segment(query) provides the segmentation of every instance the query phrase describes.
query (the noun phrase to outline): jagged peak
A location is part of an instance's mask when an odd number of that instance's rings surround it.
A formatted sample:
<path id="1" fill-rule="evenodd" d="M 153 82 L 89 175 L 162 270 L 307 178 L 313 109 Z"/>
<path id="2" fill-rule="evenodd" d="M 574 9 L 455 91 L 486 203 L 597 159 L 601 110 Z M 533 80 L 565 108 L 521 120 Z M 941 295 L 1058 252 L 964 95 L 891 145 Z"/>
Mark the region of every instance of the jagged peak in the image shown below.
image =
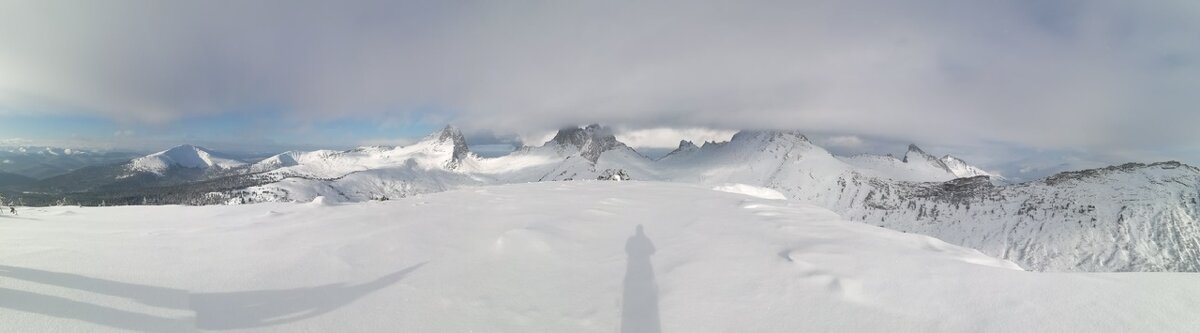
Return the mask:
<path id="1" fill-rule="evenodd" d="M 459 129 L 451 125 L 447 125 L 442 129 L 432 133 L 425 138 L 425 140 L 435 140 L 439 142 L 451 142 L 457 145 L 461 145 L 466 146 L 466 142 L 465 137 Z"/>
<path id="2" fill-rule="evenodd" d="M 452 152 L 451 159 L 445 163 L 447 168 L 453 169 L 458 167 L 467 158 L 472 154 L 463 134 L 458 128 L 448 124 L 442 129 L 427 136 L 425 140 L 431 140 L 441 144 L 448 144 L 452 145 Z"/>
<path id="3" fill-rule="evenodd" d="M 602 139 L 611 139 L 615 142 L 615 136 L 609 128 L 596 124 L 592 124 L 582 127 L 570 126 L 561 128 L 551 140 L 550 142 L 562 145 L 572 145 L 578 147 L 586 143 L 587 140 Z"/>
<path id="4" fill-rule="evenodd" d="M 593 124 L 583 127 L 567 127 L 560 129 L 552 139 L 545 144 L 548 145 L 555 145 L 559 147 L 573 147 L 579 150 L 580 154 L 591 162 L 595 163 L 603 152 L 627 146 L 616 139 L 611 129 L 597 124 Z"/>
<path id="5" fill-rule="evenodd" d="M 912 159 L 914 156 L 919 157 L 923 160 L 927 160 L 936 164 L 941 163 L 941 159 L 940 159 L 933 155 L 926 152 L 915 144 L 909 144 L 906 152 L 902 160 L 903 162 L 908 163 L 913 162 Z"/>
<path id="6" fill-rule="evenodd" d="M 699 147 L 692 142 L 687 140 L 681 140 L 676 150 L 694 149 Z"/>
<path id="7" fill-rule="evenodd" d="M 909 160 L 909 156 L 915 154 L 924 158 L 929 159 L 931 158 L 936 159 L 934 156 L 927 153 L 915 144 L 909 143 L 905 156 L 902 160 L 907 163 Z"/>
<path id="8" fill-rule="evenodd" d="M 909 144 L 908 149 L 901 161 L 905 163 L 914 163 L 922 160 L 933 165 L 935 167 L 944 170 L 948 173 L 955 174 L 953 170 L 941 159 L 926 152 L 916 145 L 914 144 Z"/>
<path id="9" fill-rule="evenodd" d="M 700 150 L 701 148 L 696 145 L 692 142 L 687 140 L 681 140 L 677 148 L 662 157 L 662 158 L 666 158 L 666 157 Z M 705 145 L 711 144 L 706 142 Z"/>

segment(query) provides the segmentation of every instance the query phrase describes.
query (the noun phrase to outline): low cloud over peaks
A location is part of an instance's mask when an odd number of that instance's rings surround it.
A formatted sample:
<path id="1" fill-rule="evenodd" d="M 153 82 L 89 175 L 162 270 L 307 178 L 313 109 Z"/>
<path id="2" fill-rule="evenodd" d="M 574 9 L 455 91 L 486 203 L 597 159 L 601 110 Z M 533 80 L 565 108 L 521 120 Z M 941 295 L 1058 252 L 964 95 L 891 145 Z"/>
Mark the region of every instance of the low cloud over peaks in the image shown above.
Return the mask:
<path id="1" fill-rule="evenodd" d="M 1184 145 L 1200 139 L 1191 126 L 1200 121 L 1200 97 L 1190 91 L 1200 81 L 1199 7 L 1187 1 L 1018 1 L 998 2 L 853 0 L 830 2 L 709 1 L 623 2 L 212 1 L 147 3 L 139 1 L 0 2 L 0 96 L 0 113 L 50 112 L 97 115 L 129 123 L 168 123 L 196 115 L 272 112 L 289 118 L 323 121 L 347 118 L 381 118 L 404 114 L 521 135 L 554 129 L 565 123 L 602 123 L 633 130 L 647 128 L 646 141 L 665 145 L 652 137 L 654 128 L 785 128 L 942 142 L 998 142 L 1037 147 L 1109 146 L 1195 149 Z"/>

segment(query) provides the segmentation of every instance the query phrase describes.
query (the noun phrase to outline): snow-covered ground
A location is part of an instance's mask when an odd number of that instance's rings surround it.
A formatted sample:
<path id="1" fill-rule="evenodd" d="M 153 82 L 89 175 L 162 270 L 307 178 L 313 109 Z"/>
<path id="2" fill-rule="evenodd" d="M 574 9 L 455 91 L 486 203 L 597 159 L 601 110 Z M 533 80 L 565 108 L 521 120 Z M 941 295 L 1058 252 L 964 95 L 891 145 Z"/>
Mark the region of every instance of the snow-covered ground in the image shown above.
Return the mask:
<path id="1" fill-rule="evenodd" d="M 419 195 L 397 200 L 343 204 L 317 202 L 193 207 L 176 206 L 84 208 L 72 207 L 28 208 L 18 217 L 0 215 L 0 330 L 17 332 L 178 331 L 205 330 L 451 332 L 663 332 L 952 331 L 1194 332 L 1200 329 L 1200 277 L 1184 273 L 1039 273 L 1022 271 L 1012 263 L 931 238 L 848 221 L 829 210 L 791 200 L 774 200 L 725 191 L 764 194 L 753 187 L 723 186 L 719 192 L 710 186 L 649 182 L 600 182 L 588 181 L 501 185 Z"/>

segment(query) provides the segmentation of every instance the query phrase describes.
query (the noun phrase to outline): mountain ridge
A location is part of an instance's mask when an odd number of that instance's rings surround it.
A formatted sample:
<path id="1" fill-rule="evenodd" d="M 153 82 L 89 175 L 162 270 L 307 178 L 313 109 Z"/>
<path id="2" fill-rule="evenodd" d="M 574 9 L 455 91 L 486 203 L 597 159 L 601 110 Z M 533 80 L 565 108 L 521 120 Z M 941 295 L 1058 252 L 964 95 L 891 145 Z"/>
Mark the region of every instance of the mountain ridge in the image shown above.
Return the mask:
<path id="1" fill-rule="evenodd" d="M 949 154 L 939 159 L 912 144 L 903 158 L 875 155 L 836 156 L 795 131 L 743 130 L 724 142 L 705 142 L 701 147 L 683 140 L 675 151 L 657 160 L 648 159 L 611 135 L 611 131 L 596 124 L 578 128 L 565 128 L 541 146 L 524 147 L 506 156 L 483 158 L 470 152 L 465 137 L 451 126 L 410 145 L 398 147 L 363 147 L 342 151 L 287 152 L 255 163 L 221 170 L 222 174 L 208 174 L 196 183 L 140 180 L 156 186 L 171 185 L 169 193 L 199 193 L 188 203 L 199 204 L 287 201 L 353 201 L 386 200 L 474 186 L 531 182 L 609 179 L 679 182 L 715 186 L 742 184 L 773 189 L 791 199 L 828 208 L 854 221 L 932 236 L 1016 262 L 1029 269 L 1052 271 L 1110 271 L 1143 270 L 1200 271 L 1200 230 L 1195 226 L 1200 215 L 1200 169 L 1178 162 L 1124 165 L 1062 173 L 1039 180 L 1016 184 L 995 183 L 993 176 L 972 174 L 983 170 L 965 163 L 951 167 L 944 161 L 961 162 Z"/>

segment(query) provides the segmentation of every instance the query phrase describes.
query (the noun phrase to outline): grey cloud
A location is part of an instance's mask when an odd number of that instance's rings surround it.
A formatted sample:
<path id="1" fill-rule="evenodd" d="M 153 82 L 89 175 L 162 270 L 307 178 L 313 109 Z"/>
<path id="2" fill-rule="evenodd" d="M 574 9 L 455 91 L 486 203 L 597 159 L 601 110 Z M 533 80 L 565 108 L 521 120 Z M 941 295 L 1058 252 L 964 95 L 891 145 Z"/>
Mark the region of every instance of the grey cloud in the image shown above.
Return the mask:
<path id="1" fill-rule="evenodd" d="M 299 120 L 380 115 L 432 107 L 445 111 L 433 115 L 468 129 L 530 134 L 564 125 L 598 122 L 625 128 L 696 127 L 720 129 L 781 128 L 861 134 L 909 140 L 965 143 L 1000 142 L 1037 147 L 1157 147 L 1197 141 L 1200 95 L 1191 92 L 1200 82 L 1200 6 L 1192 1 L 663 1 L 659 2 L 559 1 L 215 1 L 0 1 L 0 89 L 0 110 L 52 109 L 97 113 L 132 122 L 168 122 L 186 115 L 283 109 Z"/>

